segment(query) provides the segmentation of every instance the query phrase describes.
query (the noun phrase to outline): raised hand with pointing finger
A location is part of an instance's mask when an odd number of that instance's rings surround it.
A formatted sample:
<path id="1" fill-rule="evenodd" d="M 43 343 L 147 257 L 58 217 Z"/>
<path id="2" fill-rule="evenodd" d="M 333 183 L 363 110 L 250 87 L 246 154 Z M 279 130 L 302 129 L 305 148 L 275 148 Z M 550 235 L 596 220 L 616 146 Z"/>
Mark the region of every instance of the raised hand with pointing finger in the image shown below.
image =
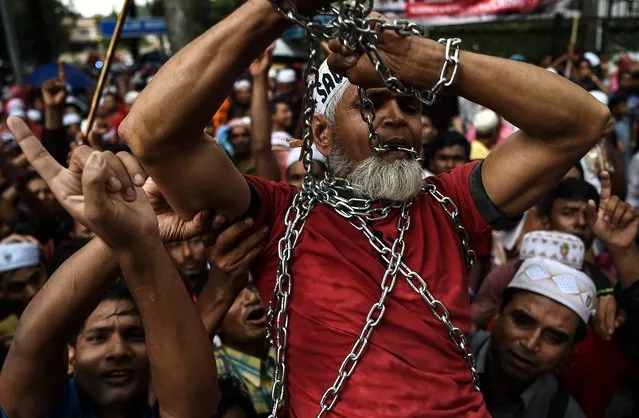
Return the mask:
<path id="1" fill-rule="evenodd" d="M 29 162 L 48 185 L 58 201 L 76 220 L 88 227 L 89 222 L 86 216 L 86 206 L 82 186 L 82 173 L 89 157 L 94 151 L 87 146 L 78 146 L 72 154 L 68 168 L 63 167 L 49 154 L 40 141 L 20 118 L 9 118 L 8 125 Z M 103 156 L 107 178 L 106 189 L 109 193 L 118 193 L 124 201 L 131 202 L 136 200 L 138 194 L 134 187 L 141 187 L 145 184 L 147 177 L 146 173 L 132 155 L 122 152 L 116 155 L 110 152 L 103 152 Z M 152 206 L 158 210 L 159 229 L 164 240 L 184 240 L 203 233 L 207 226 L 204 212 L 200 213 L 191 221 L 187 222 L 182 220 L 168 205 L 158 203 Z M 152 194 L 152 203 L 165 201 L 161 193 L 156 187 L 145 189 Z"/>
<path id="2" fill-rule="evenodd" d="M 607 171 L 603 171 L 600 175 L 601 185 L 601 196 L 598 208 L 593 200 L 589 201 L 586 215 L 586 219 L 596 237 L 604 243 L 607 247 L 624 248 L 633 245 L 635 241 L 639 224 L 639 217 L 637 212 L 631 205 L 621 200 L 617 195 L 612 195 L 610 175 Z"/>

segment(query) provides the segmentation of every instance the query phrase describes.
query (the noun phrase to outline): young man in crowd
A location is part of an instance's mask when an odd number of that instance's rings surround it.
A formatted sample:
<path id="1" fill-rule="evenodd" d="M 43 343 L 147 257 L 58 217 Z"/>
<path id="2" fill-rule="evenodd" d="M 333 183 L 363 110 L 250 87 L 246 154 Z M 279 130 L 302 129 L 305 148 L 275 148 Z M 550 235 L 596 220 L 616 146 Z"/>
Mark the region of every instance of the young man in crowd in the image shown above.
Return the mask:
<path id="1" fill-rule="evenodd" d="M 471 146 L 463 135 L 455 131 L 446 131 L 438 133 L 428 145 L 424 147 L 424 159 L 425 167 L 434 175 L 438 175 L 450 172 L 457 167 L 467 163 L 470 161 Z"/>
<path id="2" fill-rule="evenodd" d="M 38 139 L 21 123 L 9 122 L 18 142 L 34 167 L 43 177 L 66 210 L 98 235 L 58 269 L 24 312 L 0 377 L 0 402 L 3 417 L 153 416 L 148 404 L 149 374 L 153 376 L 150 383 L 153 394 L 158 402 L 157 414 L 161 417 L 212 417 L 216 411 L 219 397 L 214 360 L 211 356 L 209 339 L 190 298 L 162 243 L 161 237 L 185 239 L 203 231 L 202 216 L 195 222 L 185 223 L 173 214 L 160 210 L 158 219 L 141 186 L 145 183 L 144 172 L 131 156 L 94 152 L 83 146 L 75 150 L 70 169 L 63 168 L 47 153 Z M 135 304 L 120 296 L 101 299 L 118 274 L 118 262 L 135 299 Z M 73 377 L 67 380 L 68 358 L 67 344 L 77 335 L 72 357 Z"/>
<path id="3" fill-rule="evenodd" d="M 201 237 L 194 237 L 189 240 L 167 243 L 166 247 L 179 273 L 189 292 L 193 297 L 197 297 L 205 284 L 209 274 L 207 264 L 207 259 L 204 244 Z"/>
<path id="4" fill-rule="evenodd" d="M 297 189 L 301 190 L 306 173 L 303 160 L 301 162 L 301 148 L 295 148 L 290 151 L 287 163 L 286 180 L 288 184 L 296 187 Z M 313 159 L 312 163 L 314 176 L 318 179 L 323 179 L 327 170 L 327 163 L 326 159 L 319 151 L 316 147 L 313 147 Z"/>
<path id="5" fill-rule="evenodd" d="M 586 417 L 577 403 L 559 387 L 559 383 L 553 372 L 572 355 L 574 344 L 585 336 L 585 330 L 594 306 L 596 291 L 592 282 L 585 274 L 557 261 L 539 257 L 535 257 L 525 261 L 504 293 L 499 313 L 495 316 L 495 323 L 491 333 L 480 331 L 471 336 L 470 340 L 480 378 L 480 385 L 489 412 L 493 418 L 537 418 L 548 417 L 579 418 Z"/>
<path id="6" fill-rule="evenodd" d="M 3 363 L 10 343 L 14 336 L 19 319 L 27 305 L 43 285 L 47 277 L 45 267 L 41 260 L 41 250 L 38 242 L 34 237 L 15 235 L 10 235 L 0 242 L 0 368 Z"/>
<path id="7" fill-rule="evenodd" d="M 471 147 L 470 160 L 472 161 L 485 159 L 497 144 L 499 139 L 501 123 L 500 118 L 495 112 L 489 109 L 483 109 L 476 114 L 473 120 L 473 124 L 475 129 L 475 139 L 470 143 Z"/>
<path id="8" fill-rule="evenodd" d="M 434 125 L 430 115 L 425 113 L 421 115 L 422 127 L 422 146 L 425 146 L 427 144 L 437 136 L 438 132 L 437 128 Z"/>
<path id="9" fill-rule="evenodd" d="M 385 220 L 374 223 L 382 246 L 394 241 L 406 248 L 401 260 L 414 274 L 398 277 L 403 285 L 395 287 L 377 319 L 369 318 L 377 326 L 347 384 L 343 386 L 333 412 L 343 415 L 398 416 L 449 415 L 475 417 L 488 415 L 481 395 L 475 391 L 472 357 L 464 352 L 464 332 L 469 330 L 466 272 L 458 231 L 437 200 L 422 192 L 421 165 L 403 147 L 418 149 L 421 145 L 420 102 L 396 95 L 376 85 L 377 77 L 366 56 L 344 56 L 338 41 L 331 42 L 330 64 L 355 84 L 366 86 L 376 108 L 375 127 L 391 151 L 373 155 L 368 142 L 369 129 L 359 115 L 357 88 L 342 79 L 325 99 L 315 91 L 318 110 L 312 119 L 315 142 L 329 161 L 333 175 L 354 184 L 358 201 L 392 201 L 405 210 L 389 210 Z M 289 26 L 266 0 L 251 0 L 172 58 L 139 97 L 121 132 L 176 209 L 189 218 L 203 209 L 215 209 L 232 220 L 255 213 L 254 227 L 271 227 L 270 240 L 253 266 L 255 281 L 265 301 L 271 299 L 278 264 L 286 271 L 288 250 L 279 263 L 277 243 L 285 231 L 284 219 L 297 191 L 292 187 L 240 175 L 216 143 L 201 135 L 204 127 L 239 74 Z M 555 185 L 596 142 L 609 117 L 608 110 L 575 85 L 544 70 L 520 63 L 462 51 L 453 92 L 491 108 L 522 129 L 481 164 L 466 165 L 434 179 L 431 184 L 454 203 L 467 233 L 468 256 L 487 239 L 491 223 L 522 213 Z M 282 379 L 274 388 L 287 392 L 287 413 L 299 416 L 315 416 L 329 397 L 341 364 L 362 331 L 363 320 L 379 300 L 387 267 L 370 245 L 369 239 L 326 205 L 317 205 L 302 230 L 295 229 L 288 237 L 299 238 L 290 273 L 296 283 L 290 288 L 280 282 L 278 296 L 294 288 L 286 314 L 286 358 L 278 361 Z M 447 49 L 437 42 L 418 37 L 404 38 L 388 30 L 377 48 L 395 76 L 406 83 L 427 89 L 439 80 Z M 421 278 L 416 287 L 446 306 L 450 322 L 442 323 L 424 300 L 402 281 Z M 323 74 L 335 81 L 339 76 L 324 66 Z M 299 1 L 302 10 L 319 4 Z M 411 225 L 400 222 L 400 211 Z M 350 205 L 357 201 L 345 196 Z"/>
<path id="10" fill-rule="evenodd" d="M 288 132 L 292 124 L 293 120 L 293 113 L 290 106 L 289 102 L 282 98 L 277 98 L 272 100 L 270 104 L 272 123 L 272 131 L 274 134 L 280 132 Z"/>
<path id="11" fill-rule="evenodd" d="M 591 248 L 595 238 L 599 238 L 606 245 L 610 244 L 603 240 L 609 236 L 609 231 L 597 228 L 588 220 L 587 211 L 590 200 L 598 205 L 600 201 L 599 195 L 593 186 L 583 180 L 569 178 L 564 180 L 546 196 L 539 206 L 540 210 L 540 218 L 545 230 L 566 233 L 578 237 L 583 243 L 587 252 Z M 495 267 L 484 280 L 471 306 L 471 314 L 473 323 L 477 328 L 482 329 L 492 317 L 499 303 L 502 293 L 514 276 L 521 262 L 515 259 L 505 264 Z M 592 258 L 586 258 L 583 264 L 583 270 L 596 284 L 598 289 L 610 288 L 610 281 L 596 264 Z M 620 207 L 624 210 L 628 210 L 627 204 L 620 203 Z"/>
<path id="12" fill-rule="evenodd" d="M 265 335 L 266 330 L 265 307 L 248 274 L 249 265 L 265 247 L 268 229 L 264 227 L 252 233 L 253 220 L 249 218 L 238 221 L 220 232 L 225 217 L 216 216 L 212 230 L 205 238 L 207 249 L 207 255 L 211 263 L 211 271 L 210 276 L 197 302 L 198 311 L 211 338 L 218 335 L 223 343 L 215 351 L 218 375 L 230 375 L 236 379 L 243 391 L 247 392 L 256 411 L 261 416 L 266 416 L 271 411 L 272 405 L 270 390 L 274 376 L 274 353 L 269 348 Z"/>

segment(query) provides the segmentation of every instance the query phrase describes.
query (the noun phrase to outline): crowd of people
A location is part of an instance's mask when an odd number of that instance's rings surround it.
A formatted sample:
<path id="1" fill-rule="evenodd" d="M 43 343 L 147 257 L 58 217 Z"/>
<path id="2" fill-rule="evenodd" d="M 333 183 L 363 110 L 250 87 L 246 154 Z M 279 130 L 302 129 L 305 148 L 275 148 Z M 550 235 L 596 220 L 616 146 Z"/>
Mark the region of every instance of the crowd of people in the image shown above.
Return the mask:
<path id="1" fill-rule="evenodd" d="M 85 136 L 90 91 L 75 91 L 66 84 L 63 64 L 58 76 L 39 86 L 4 86 L 0 116 L 0 394 L 1 417 L 265 417 L 276 413 L 315 417 L 325 402 L 338 416 L 590 417 L 631 417 L 639 414 L 639 252 L 639 63 L 625 56 L 610 61 L 590 52 L 579 55 L 572 46 L 561 58 L 543 57 L 534 66 L 519 55 L 504 59 L 462 52 L 459 79 L 430 106 L 376 86 L 363 57 L 351 55 L 332 40 L 314 92 L 312 174 L 315 179 L 346 178 L 354 187 L 355 196 L 342 195 L 343 202 L 369 199 L 374 207 L 411 201 L 412 206 L 392 206 L 387 219 L 367 221 L 385 251 L 375 252 L 368 239 L 324 203 L 315 207 L 294 239 L 295 255 L 281 240 L 291 220 L 288 210 L 307 175 L 302 155 L 305 80 L 300 67 L 274 64 L 272 43 L 285 27 L 263 0 L 252 0 L 175 56 L 159 71 L 138 65 L 110 75 L 91 131 Z M 388 62 L 425 62 L 393 68 L 402 80 L 428 88 L 438 79 L 444 51 L 430 44 L 396 48 L 392 42 L 383 45 Z M 283 355 L 267 338 L 269 300 L 284 287 L 278 278 L 289 274 L 290 307 L 284 402 L 277 402 Z M 391 147 L 382 157 L 372 155 L 354 83 L 366 85 L 377 114 L 374 126 Z M 406 268 L 425 282 L 416 294 L 400 278 L 386 292 L 386 264 L 399 244 Z M 365 322 L 373 325 L 358 354 L 353 346 Z M 419 163 L 394 146 L 419 150 Z M 409 216 L 410 229 L 396 238 L 404 216 Z M 473 268 L 464 268 L 465 253 L 474 255 Z M 423 294 L 430 293 L 437 303 L 424 304 Z M 351 369 L 332 386 L 347 364 Z"/>

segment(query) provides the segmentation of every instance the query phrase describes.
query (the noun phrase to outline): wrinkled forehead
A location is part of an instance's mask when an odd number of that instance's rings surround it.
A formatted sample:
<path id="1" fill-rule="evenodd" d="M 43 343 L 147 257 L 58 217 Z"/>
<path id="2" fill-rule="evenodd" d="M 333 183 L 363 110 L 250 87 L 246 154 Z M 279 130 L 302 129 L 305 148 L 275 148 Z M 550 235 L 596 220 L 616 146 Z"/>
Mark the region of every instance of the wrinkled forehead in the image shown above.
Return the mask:
<path id="1" fill-rule="evenodd" d="M 105 300 L 100 303 L 87 319 L 85 323 L 84 329 L 104 327 L 113 328 L 131 326 L 142 326 L 142 320 L 135 304 L 130 300 L 122 299 L 124 300 Z"/>
<path id="2" fill-rule="evenodd" d="M 523 311 L 533 318 L 540 324 L 545 327 L 560 329 L 568 333 L 576 330 L 580 320 L 578 315 L 568 307 L 548 297 L 529 291 L 517 291 L 509 303 L 509 309 Z"/>

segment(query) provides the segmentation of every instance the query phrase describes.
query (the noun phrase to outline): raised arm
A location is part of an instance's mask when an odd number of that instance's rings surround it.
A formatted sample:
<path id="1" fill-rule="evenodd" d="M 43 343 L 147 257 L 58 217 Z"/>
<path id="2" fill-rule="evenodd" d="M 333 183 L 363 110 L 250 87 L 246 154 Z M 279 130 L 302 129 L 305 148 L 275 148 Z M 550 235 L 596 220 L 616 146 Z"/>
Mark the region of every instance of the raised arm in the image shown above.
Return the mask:
<path id="1" fill-rule="evenodd" d="M 123 274 L 139 308 L 145 328 L 147 347 L 151 366 L 152 388 L 160 406 L 161 416 L 176 418 L 209 418 L 215 414 L 220 397 L 215 364 L 208 337 L 191 299 L 173 263 L 162 242 L 155 213 L 142 188 L 136 188 L 137 196 L 135 201 L 126 201 L 120 195 L 107 192 L 108 168 L 103 154 L 96 152 L 89 159 L 82 174 L 83 190 L 86 202 L 86 217 L 93 231 L 113 248 L 122 269 Z"/>
<path id="2" fill-rule="evenodd" d="M 136 101 L 131 112 L 120 127 L 120 136 L 124 138 L 152 177 L 156 180 L 172 206 L 181 214 L 187 217 L 193 216 L 200 209 L 215 209 L 231 218 L 241 216 L 249 206 L 250 195 L 248 185 L 219 146 L 202 132 L 207 123 L 228 94 L 232 83 L 288 26 L 267 0 L 249 0 L 232 14 L 180 51 L 167 62 Z"/>
<path id="3" fill-rule="evenodd" d="M 609 110 L 580 87 L 546 70 L 525 63 L 461 51 L 459 69 L 454 84 L 449 88 L 452 92 L 493 110 L 520 129 L 483 162 L 482 177 L 485 188 L 491 200 L 505 216 L 519 215 L 534 204 L 561 179 L 568 170 L 595 145 L 609 120 Z M 445 47 L 434 41 L 414 36 L 403 38 L 393 32 L 385 31 L 380 44 L 384 60 L 399 78 L 413 85 L 430 88 L 439 80 L 445 57 Z M 333 42 L 329 45 L 336 53 L 331 55 L 329 63 L 336 69 L 343 72 L 356 84 L 377 84 L 376 76 L 367 57 L 351 57 L 341 54 L 340 45 Z"/>
<path id="4" fill-rule="evenodd" d="M 272 125 L 271 114 L 268 95 L 268 71 L 272 63 L 273 53 L 275 46 L 271 45 L 262 55 L 251 64 L 249 70 L 253 78 L 253 88 L 251 104 L 251 119 L 252 153 L 255 160 L 257 175 L 275 181 L 281 181 L 281 171 L 276 158 L 272 151 L 271 140 Z"/>
<path id="5" fill-rule="evenodd" d="M 250 264 L 262 250 L 265 244 L 265 240 L 268 235 L 268 229 L 264 227 L 250 234 L 254 225 L 252 219 L 248 218 L 238 221 L 220 233 L 219 230 L 225 219 L 219 215 L 215 220 L 211 233 L 206 236 L 204 240 L 211 269 L 209 278 L 201 293 L 196 305 L 203 323 L 211 339 L 215 335 L 224 317 L 238 295 L 247 286 L 249 274 L 248 270 Z"/>
<path id="6" fill-rule="evenodd" d="M 118 271 L 117 263 L 110 250 L 100 239 L 95 238 L 63 264 L 53 275 L 36 295 L 22 315 L 0 377 L 0 404 L 8 417 L 44 417 L 50 412 L 64 387 L 67 376 L 67 368 L 68 356 L 67 345 L 73 334 L 79 330 L 84 321 L 94 309 Z"/>

